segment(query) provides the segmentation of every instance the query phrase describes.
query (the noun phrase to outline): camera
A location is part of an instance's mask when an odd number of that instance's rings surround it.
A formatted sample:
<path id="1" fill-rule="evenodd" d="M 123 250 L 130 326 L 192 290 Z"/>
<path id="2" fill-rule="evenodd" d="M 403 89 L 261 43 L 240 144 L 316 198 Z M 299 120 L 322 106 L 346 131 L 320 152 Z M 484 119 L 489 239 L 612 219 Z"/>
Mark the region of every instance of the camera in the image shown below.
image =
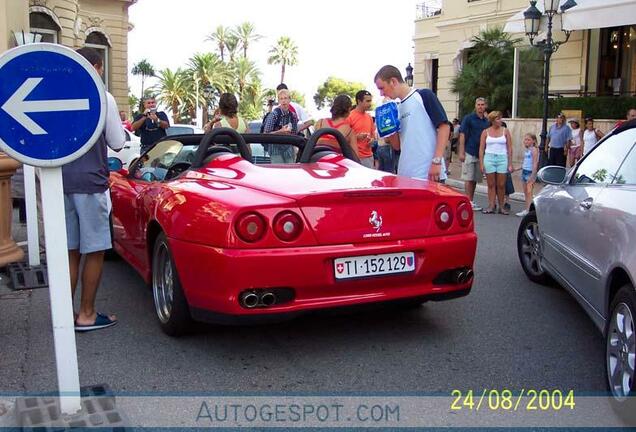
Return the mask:
<path id="1" fill-rule="evenodd" d="M 269 106 L 273 106 L 275 102 L 274 99 L 270 99 L 267 101 L 267 105 Z"/>

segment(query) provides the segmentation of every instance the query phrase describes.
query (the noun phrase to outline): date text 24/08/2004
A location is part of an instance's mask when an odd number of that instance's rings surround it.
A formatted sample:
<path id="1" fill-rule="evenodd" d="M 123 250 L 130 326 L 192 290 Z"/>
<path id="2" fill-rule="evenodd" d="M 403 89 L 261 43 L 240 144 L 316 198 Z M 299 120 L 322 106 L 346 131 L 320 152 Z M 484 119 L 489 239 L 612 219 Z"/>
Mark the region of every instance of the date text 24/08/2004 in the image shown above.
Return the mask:
<path id="1" fill-rule="evenodd" d="M 574 390 L 564 391 L 557 389 L 551 390 L 521 389 L 518 393 L 514 393 L 510 390 L 484 389 L 481 392 L 454 390 L 451 393 L 453 400 L 450 407 L 453 410 L 463 410 L 478 411 L 481 409 L 495 411 L 517 411 L 521 410 L 530 411 L 559 411 L 565 409 L 574 410 L 575 404 Z"/>

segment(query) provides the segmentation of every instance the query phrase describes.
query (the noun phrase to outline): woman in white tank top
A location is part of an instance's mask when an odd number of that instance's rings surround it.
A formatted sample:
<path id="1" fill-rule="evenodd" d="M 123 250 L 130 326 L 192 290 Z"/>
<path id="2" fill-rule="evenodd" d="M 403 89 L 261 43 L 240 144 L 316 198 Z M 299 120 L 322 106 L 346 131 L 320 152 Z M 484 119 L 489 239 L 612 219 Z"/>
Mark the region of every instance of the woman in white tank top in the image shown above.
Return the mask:
<path id="1" fill-rule="evenodd" d="M 598 142 L 604 135 L 602 132 L 594 127 L 594 119 L 588 116 L 585 120 L 585 129 L 583 133 L 583 154 L 586 154 L 590 151 L 596 146 Z"/>
<path id="2" fill-rule="evenodd" d="M 507 215 L 508 211 L 504 209 L 504 200 L 506 177 L 507 173 L 512 171 L 512 151 L 511 136 L 508 130 L 502 126 L 502 114 L 498 111 L 493 111 L 487 116 L 492 125 L 482 132 L 479 151 L 481 170 L 485 173 L 487 178 L 489 206 L 482 213 L 493 213 L 495 208 L 495 197 L 499 204 L 499 213 Z"/>

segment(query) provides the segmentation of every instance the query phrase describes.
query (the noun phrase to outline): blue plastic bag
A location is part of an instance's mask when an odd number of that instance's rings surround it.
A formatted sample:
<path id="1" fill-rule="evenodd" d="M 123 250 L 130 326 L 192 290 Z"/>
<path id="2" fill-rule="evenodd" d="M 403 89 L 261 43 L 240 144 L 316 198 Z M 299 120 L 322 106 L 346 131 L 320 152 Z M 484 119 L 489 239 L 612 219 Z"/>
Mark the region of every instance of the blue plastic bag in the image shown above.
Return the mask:
<path id="1" fill-rule="evenodd" d="M 378 131 L 380 137 L 385 137 L 394 133 L 399 132 L 400 128 L 399 111 L 397 103 L 393 102 L 389 102 L 377 107 L 375 111 L 375 118 Z"/>

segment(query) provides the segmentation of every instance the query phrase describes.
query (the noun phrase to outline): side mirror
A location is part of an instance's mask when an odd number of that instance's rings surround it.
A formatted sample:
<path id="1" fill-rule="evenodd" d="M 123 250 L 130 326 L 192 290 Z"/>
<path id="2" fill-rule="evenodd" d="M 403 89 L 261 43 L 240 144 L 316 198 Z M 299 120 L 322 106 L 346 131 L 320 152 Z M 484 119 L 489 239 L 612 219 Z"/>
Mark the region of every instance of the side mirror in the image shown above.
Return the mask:
<path id="1" fill-rule="evenodd" d="M 115 157 L 110 157 L 107 159 L 109 171 L 118 171 L 122 169 L 123 165 L 122 161 L 119 159 Z"/>
<path id="2" fill-rule="evenodd" d="M 560 166 L 547 166 L 539 170 L 537 176 L 540 181 L 547 184 L 556 185 L 561 185 L 565 180 L 567 171 L 564 167 Z"/>

